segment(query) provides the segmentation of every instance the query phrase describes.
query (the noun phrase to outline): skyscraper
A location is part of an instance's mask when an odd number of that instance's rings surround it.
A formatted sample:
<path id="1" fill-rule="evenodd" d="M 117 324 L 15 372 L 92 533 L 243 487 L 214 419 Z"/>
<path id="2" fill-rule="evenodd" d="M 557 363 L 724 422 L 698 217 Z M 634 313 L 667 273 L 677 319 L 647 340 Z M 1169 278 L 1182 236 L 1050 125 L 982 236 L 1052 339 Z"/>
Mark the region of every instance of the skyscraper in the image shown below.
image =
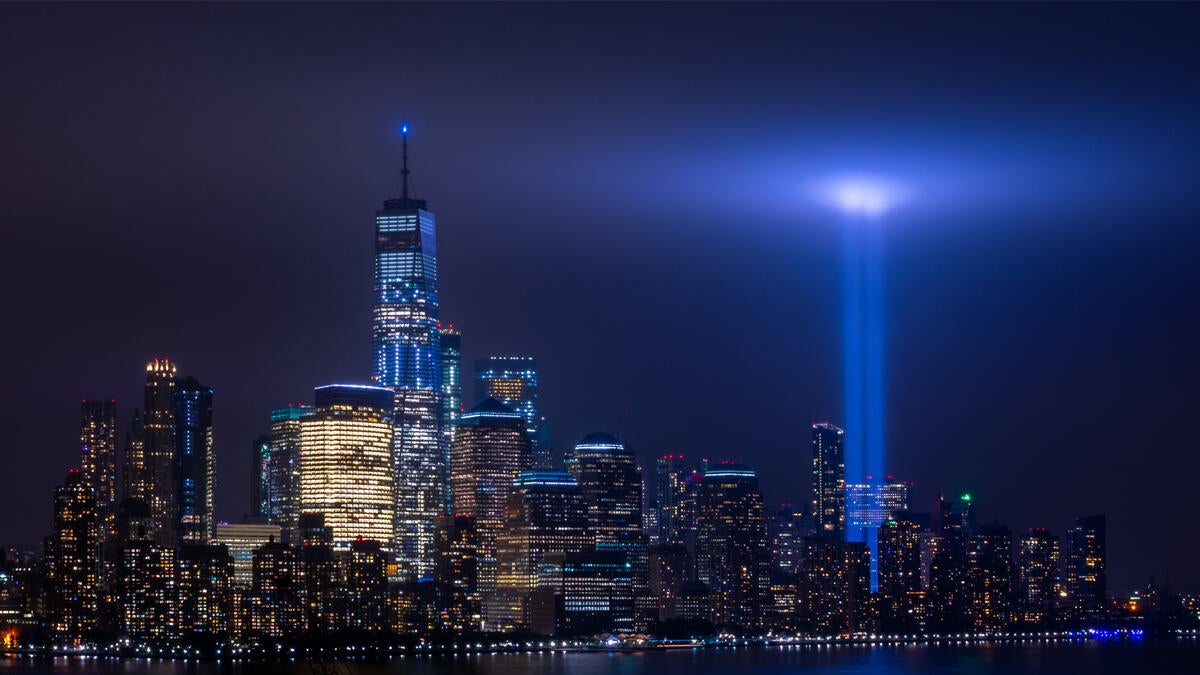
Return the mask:
<path id="1" fill-rule="evenodd" d="M 325 526 L 332 529 L 334 547 L 345 551 L 359 538 L 379 541 L 387 549 L 393 544 L 394 480 L 392 458 L 392 420 L 394 402 L 392 390 L 373 386 L 337 384 L 315 388 L 315 407 L 313 413 L 300 419 L 300 465 L 299 498 L 300 512 L 322 514 Z"/>
<path id="2" fill-rule="evenodd" d="M 763 503 L 756 472 L 740 463 L 721 463 L 706 470 L 700 485 L 696 577 L 710 586 L 710 599 L 715 622 L 748 628 L 759 626 L 769 591 L 770 556 Z"/>
<path id="3" fill-rule="evenodd" d="M 440 328 L 442 378 L 441 379 L 441 443 L 444 493 L 446 504 L 446 511 L 449 512 L 451 501 L 451 492 L 449 486 L 450 451 L 452 443 L 454 430 L 463 411 L 461 372 L 461 357 L 462 339 L 461 332 L 451 324 Z"/>
<path id="4" fill-rule="evenodd" d="M 655 488 L 653 498 L 653 507 L 657 515 L 658 543 L 662 545 L 675 544 L 684 544 L 687 540 L 683 509 L 683 504 L 686 497 L 686 479 L 690 472 L 685 463 L 684 456 L 680 454 L 667 454 L 657 459 L 655 469 Z"/>
<path id="5" fill-rule="evenodd" d="M 1106 554 L 1106 517 L 1102 515 L 1094 515 L 1079 518 L 1067 532 L 1066 543 L 1066 582 L 1072 618 L 1079 620 L 1102 618 L 1106 609 L 1107 597 Z"/>
<path id="6" fill-rule="evenodd" d="M 806 529 L 806 521 L 800 509 L 790 504 L 784 504 L 770 515 L 768 531 L 771 539 L 771 554 L 773 571 L 792 578 L 800 572 Z"/>
<path id="7" fill-rule="evenodd" d="M 52 629 L 57 636 L 74 641 L 80 640 L 84 633 L 94 627 L 97 619 L 99 554 L 96 498 L 92 487 L 80 471 L 72 469 L 68 472 L 64 483 L 54 491 L 54 533 L 47 542 L 47 557 L 51 597 Z"/>
<path id="8" fill-rule="evenodd" d="M 424 200 L 409 197 L 407 149 L 408 126 L 403 127 L 404 157 L 401 197 L 386 200 L 376 215 L 375 240 L 373 330 L 373 379 L 376 384 L 395 390 L 393 449 L 394 471 L 395 555 L 403 573 L 424 577 L 432 573 L 434 523 L 445 507 L 443 441 L 440 427 L 442 374 L 439 317 L 437 254 L 435 219 Z"/>
<path id="9" fill-rule="evenodd" d="M 489 602 L 489 626 L 504 626 L 514 629 L 529 630 L 532 624 L 527 610 L 531 594 L 539 590 L 539 571 L 545 556 L 553 552 L 580 553 L 594 548 L 594 538 L 588 531 L 587 513 L 583 498 L 575 479 L 565 472 L 541 471 L 522 471 L 514 479 L 505 510 L 505 524 L 497 539 L 497 591 L 508 595 L 507 602 Z"/>
<path id="10" fill-rule="evenodd" d="M 135 419 L 134 430 L 131 434 L 131 446 L 140 446 L 128 458 L 127 471 L 130 482 L 126 496 L 144 500 L 149 508 L 155 540 L 159 545 L 172 546 L 177 543 L 175 529 L 177 515 L 175 473 L 175 447 L 176 437 L 174 403 L 176 380 L 176 365 L 168 359 L 155 359 L 147 365 L 147 376 L 144 392 L 144 412 L 140 423 Z M 134 438 L 132 434 L 140 431 L 139 438 Z"/>
<path id="11" fill-rule="evenodd" d="M 446 629 L 459 633 L 478 630 L 482 622 L 481 603 L 477 586 L 477 550 L 476 533 L 473 521 L 468 515 L 447 515 L 439 516 L 435 552 L 435 571 L 434 576 L 439 602 L 440 613 L 439 622 Z"/>
<path id="12" fill-rule="evenodd" d="M 1061 594 L 1065 594 L 1065 589 L 1060 581 L 1061 563 L 1060 539 L 1044 528 L 1032 528 L 1017 542 L 1016 555 L 1016 608 L 1020 622 L 1033 626 L 1043 626 L 1053 618 L 1061 601 Z"/>
<path id="13" fill-rule="evenodd" d="M 183 377 L 176 380 L 173 398 L 173 414 L 175 425 L 175 505 L 178 515 L 176 534 L 180 542 L 190 544 L 202 544 L 210 541 L 214 533 L 214 498 L 215 462 L 212 427 L 213 391 L 193 377 Z"/>
<path id="14" fill-rule="evenodd" d="M 85 483 L 92 488 L 96 502 L 96 532 L 93 539 L 101 546 L 115 536 L 117 501 L 117 437 L 115 401 L 85 401 L 81 405 L 81 472 Z"/>
<path id="15" fill-rule="evenodd" d="M 622 548 L 642 537 L 642 479 L 636 456 L 614 437 L 605 433 L 593 433 L 582 439 L 575 447 L 567 468 L 578 483 L 587 508 L 589 529 L 595 536 L 597 548 Z"/>
<path id="16" fill-rule="evenodd" d="M 975 628 L 986 630 L 1000 630 L 1008 628 L 1013 620 L 1012 603 L 1013 590 L 1012 575 L 1012 535 L 1009 527 L 998 523 L 980 526 L 968 542 L 967 557 L 967 570 L 971 617 Z"/>
<path id="17" fill-rule="evenodd" d="M 251 445 L 250 453 L 251 479 L 251 507 L 250 512 L 254 517 L 266 519 L 270 510 L 269 501 L 269 492 L 270 438 L 269 433 L 256 437 Z"/>
<path id="18" fill-rule="evenodd" d="M 846 519 L 848 531 L 857 533 L 846 538 L 851 541 L 865 541 L 872 553 L 871 575 L 873 588 L 877 588 L 878 560 L 877 532 L 881 524 L 897 512 L 911 510 L 910 495 L 911 484 L 896 480 L 889 475 L 885 481 L 873 480 L 869 475 L 864 483 L 847 483 L 845 487 Z"/>
<path id="19" fill-rule="evenodd" d="M 922 602 L 920 528 L 905 512 L 895 514 L 881 524 L 878 534 L 878 587 L 881 603 L 881 620 L 884 631 L 900 631 L 919 630 L 923 627 L 920 622 Z"/>
<path id="20" fill-rule="evenodd" d="M 818 536 L 830 536 L 841 539 L 844 535 L 846 523 L 845 510 L 845 491 L 846 481 L 843 442 L 845 433 L 841 429 L 826 422 L 813 424 L 812 429 L 812 488 L 813 494 L 811 510 L 814 528 Z"/>
<path id="21" fill-rule="evenodd" d="M 550 469 L 552 464 L 551 450 L 541 438 L 539 432 L 543 422 L 538 408 L 538 380 L 536 359 L 528 356 L 493 356 L 475 360 L 475 395 L 478 402 L 490 396 L 519 413 L 524 420 L 526 431 L 533 445 L 533 469 Z"/>
<path id="22" fill-rule="evenodd" d="M 519 414 L 492 398 L 488 398 L 461 417 L 455 433 L 451 455 L 451 483 L 454 514 L 472 516 L 476 533 L 478 590 L 485 595 L 496 588 L 496 539 L 503 526 L 508 495 L 517 474 L 530 466 L 530 443 Z"/>
<path id="23" fill-rule="evenodd" d="M 290 405 L 271 410 L 269 431 L 263 438 L 266 444 L 266 462 L 263 468 L 265 473 L 259 481 L 262 497 L 263 513 L 268 522 L 280 526 L 284 542 L 295 545 L 299 544 L 298 521 L 300 512 L 299 501 L 299 452 L 301 428 L 301 420 L 313 414 L 313 407 L 304 405 Z"/>

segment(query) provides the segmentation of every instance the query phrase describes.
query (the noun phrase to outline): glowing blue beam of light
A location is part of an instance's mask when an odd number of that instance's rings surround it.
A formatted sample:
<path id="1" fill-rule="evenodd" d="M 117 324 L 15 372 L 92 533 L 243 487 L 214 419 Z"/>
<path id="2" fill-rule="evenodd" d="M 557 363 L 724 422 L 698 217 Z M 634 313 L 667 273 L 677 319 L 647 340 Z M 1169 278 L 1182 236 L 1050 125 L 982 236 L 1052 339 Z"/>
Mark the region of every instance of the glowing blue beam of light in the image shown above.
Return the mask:
<path id="1" fill-rule="evenodd" d="M 881 485 L 886 477 L 886 352 L 883 212 L 887 204 L 882 192 L 854 184 L 837 192 L 839 204 L 846 214 L 843 224 L 843 340 L 845 427 L 844 446 L 846 483 Z M 846 541 L 866 542 L 871 551 L 871 585 L 877 589 L 877 529 L 847 524 Z"/>

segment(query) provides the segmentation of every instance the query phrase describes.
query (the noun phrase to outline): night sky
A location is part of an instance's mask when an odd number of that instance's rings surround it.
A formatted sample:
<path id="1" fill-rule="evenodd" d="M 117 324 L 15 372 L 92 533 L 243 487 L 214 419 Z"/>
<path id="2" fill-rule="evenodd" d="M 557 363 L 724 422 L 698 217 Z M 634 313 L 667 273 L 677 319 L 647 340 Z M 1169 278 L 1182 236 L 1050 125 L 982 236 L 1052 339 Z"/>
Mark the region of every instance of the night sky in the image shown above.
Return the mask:
<path id="1" fill-rule="evenodd" d="M 249 448 L 274 406 L 311 399 L 313 385 L 369 378 L 373 211 L 399 190 L 399 122 L 410 122 L 413 186 L 437 215 L 442 317 L 463 330 L 465 375 L 481 354 L 533 354 L 540 360 L 543 410 L 560 448 L 592 430 L 616 431 L 647 460 L 662 452 L 742 460 L 759 469 L 767 502 L 807 501 L 810 423 L 841 418 L 841 218 L 814 189 L 839 175 L 882 177 L 904 195 L 887 216 L 888 435 L 891 473 L 916 482 L 920 511 L 941 491 L 974 493 L 982 520 L 1063 530 L 1076 516 L 1104 512 L 1109 516 L 1110 589 L 1123 592 L 1169 572 L 1175 590 L 1200 590 L 1196 512 L 1200 243 L 1200 4 L 747 5 L 271 5 L 0 5 L 2 288 L 3 543 L 34 545 L 50 529 L 51 489 L 78 460 L 79 399 L 116 397 L 123 428 L 140 400 L 146 360 L 165 355 L 214 388 L 219 519 L 236 520 L 249 508 Z"/>

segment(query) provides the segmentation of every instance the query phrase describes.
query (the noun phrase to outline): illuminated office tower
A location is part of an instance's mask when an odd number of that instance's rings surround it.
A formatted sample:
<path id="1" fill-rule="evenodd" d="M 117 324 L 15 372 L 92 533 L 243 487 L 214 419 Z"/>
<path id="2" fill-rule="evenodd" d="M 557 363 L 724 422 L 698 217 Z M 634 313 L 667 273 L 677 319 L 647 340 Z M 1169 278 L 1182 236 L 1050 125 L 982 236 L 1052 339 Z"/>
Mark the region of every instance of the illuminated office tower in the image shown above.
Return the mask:
<path id="1" fill-rule="evenodd" d="M 544 557 L 551 552 L 578 553 L 592 550 L 595 538 L 588 532 L 587 510 L 577 482 L 566 472 L 540 471 L 522 471 L 514 479 L 505 510 L 505 522 L 497 541 L 497 591 L 505 596 L 498 602 L 488 602 L 488 624 L 502 629 L 530 631 L 529 596 L 538 590 L 538 573 Z"/>
<path id="2" fill-rule="evenodd" d="M 282 540 L 291 544 L 299 544 L 298 526 L 299 512 L 299 455 L 301 420 L 313 413 L 313 407 L 304 405 L 290 405 L 271 410 L 269 431 L 256 442 L 256 449 L 253 458 L 261 473 L 254 482 L 259 495 L 256 503 L 261 509 L 260 515 L 269 523 L 279 526 L 282 532 Z"/>
<path id="3" fill-rule="evenodd" d="M 1013 620 L 1012 601 L 1013 590 L 1012 575 L 1012 533 L 1008 526 L 995 523 L 979 527 L 968 543 L 967 554 L 967 575 L 970 612 L 974 628 L 978 630 L 1006 630 Z"/>
<path id="4" fill-rule="evenodd" d="M 589 530 L 595 535 L 597 548 L 621 548 L 642 538 L 642 477 L 635 455 L 614 437 L 605 433 L 593 433 L 581 440 L 574 448 L 568 467 L 580 487 L 587 509 Z"/>
<path id="5" fill-rule="evenodd" d="M 770 556 L 763 503 L 756 472 L 742 464 L 722 463 L 711 467 L 705 472 L 699 489 L 696 577 L 710 587 L 710 600 L 715 623 L 750 628 L 759 626 L 769 591 Z"/>
<path id="6" fill-rule="evenodd" d="M 663 622 L 681 616 L 680 598 L 684 586 L 690 581 L 692 568 L 691 558 L 685 544 L 661 544 L 650 548 L 649 554 L 649 564 L 648 583 L 651 594 L 657 599 L 658 619 Z"/>
<path id="7" fill-rule="evenodd" d="M 846 481 L 844 451 L 844 434 L 843 430 L 827 422 L 812 424 L 812 516 L 815 535 L 842 538 L 845 532 L 845 493 Z"/>
<path id="8" fill-rule="evenodd" d="M 473 519 L 476 533 L 478 590 L 485 595 L 496 589 L 496 539 L 503 526 L 508 495 L 517 474 L 529 468 L 530 442 L 519 414 L 492 398 L 488 398 L 460 417 L 455 433 L 451 455 L 451 484 L 454 514 L 469 516 Z"/>
<path id="9" fill-rule="evenodd" d="M 846 485 L 846 518 L 849 526 L 866 530 L 878 528 L 882 523 L 891 518 L 894 513 L 912 509 L 910 496 L 911 484 L 892 480 L 890 476 L 887 483 L 862 483 Z"/>
<path id="10" fill-rule="evenodd" d="M 1107 602 L 1106 571 L 1106 519 L 1103 514 L 1078 518 L 1073 526 L 1067 530 L 1065 557 L 1065 574 L 1071 617 L 1076 620 L 1083 620 L 1103 618 Z"/>
<path id="11" fill-rule="evenodd" d="M 783 504 L 780 509 L 774 511 L 768 524 L 771 541 L 771 558 L 773 570 L 778 574 L 793 577 L 799 573 L 805 539 L 806 521 L 800 509 L 789 504 Z"/>
<path id="12" fill-rule="evenodd" d="M 897 512 L 911 510 L 910 495 L 911 484 L 899 481 L 888 476 L 886 482 L 874 481 L 869 475 L 864 483 L 849 483 L 845 486 L 846 518 L 848 530 L 860 533 L 856 538 L 847 537 L 851 540 L 865 541 L 872 552 L 872 561 L 871 572 L 873 589 L 878 587 L 878 561 L 876 539 L 878 530 L 881 524 Z"/>
<path id="13" fill-rule="evenodd" d="M 231 558 L 233 585 L 240 588 L 248 588 L 252 580 L 254 551 L 266 544 L 280 540 L 281 532 L 279 525 L 269 524 L 235 524 L 219 523 L 216 527 L 215 541 L 225 547 Z"/>
<path id="14" fill-rule="evenodd" d="M 116 401 L 83 401 L 81 408 L 81 471 L 85 483 L 92 488 L 95 496 L 97 518 L 95 539 L 101 546 L 115 536 L 115 529 L 117 505 L 117 454 Z"/>
<path id="15" fill-rule="evenodd" d="M 451 324 L 440 328 L 441 362 L 442 373 L 441 384 L 441 446 L 444 475 L 443 480 L 446 511 L 449 512 L 452 499 L 449 480 L 450 450 L 453 439 L 454 430 L 463 411 L 461 370 L 462 333 Z"/>
<path id="16" fill-rule="evenodd" d="M 177 544 L 175 531 L 176 519 L 175 450 L 176 434 L 174 410 L 174 395 L 176 383 L 176 365 L 167 359 L 155 359 L 146 366 L 146 382 L 144 390 L 144 408 L 141 420 L 135 419 L 130 441 L 130 453 L 127 457 L 127 496 L 145 501 L 149 509 L 156 543 L 165 546 Z"/>
<path id="17" fill-rule="evenodd" d="M 881 524 L 878 534 L 878 586 L 882 629 L 886 632 L 902 632 L 922 629 L 923 603 L 921 576 L 921 527 L 904 512 L 894 514 Z"/>
<path id="18" fill-rule="evenodd" d="M 533 629 L 539 633 L 549 633 L 552 626 L 559 635 L 565 637 L 587 637 L 602 633 L 632 632 L 635 625 L 632 566 L 619 551 L 596 550 L 577 553 L 552 552 L 545 555 L 539 575 L 539 586 L 546 590 L 545 595 L 556 597 L 553 610 L 540 613 L 554 617 L 548 621 L 543 618 L 536 620 Z"/>
<path id="19" fill-rule="evenodd" d="M 334 547 L 341 550 L 349 550 L 350 544 L 360 538 L 379 541 L 386 549 L 392 545 L 394 526 L 393 512 L 392 417 L 394 411 L 393 392 L 389 389 L 373 386 L 336 384 L 315 388 L 315 407 L 313 413 L 300 419 L 300 465 L 299 496 L 300 512 L 322 514 L 326 528 L 332 528 Z"/>
<path id="20" fill-rule="evenodd" d="M 682 544 L 687 541 L 687 529 L 684 521 L 683 504 L 686 497 L 687 478 L 691 470 L 686 466 L 683 455 L 667 454 L 657 459 L 655 470 L 655 488 L 653 496 L 653 508 L 657 516 L 658 540 L 659 545 Z"/>
<path id="21" fill-rule="evenodd" d="M 638 626 L 658 611 L 649 594 L 649 561 L 648 540 L 643 529 L 643 472 L 634 453 L 612 436 L 605 433 L 593 433 L 581 440 L 573 449 L 567 468 L 579 484 L 587 508 L 589 531 L 594 535 L 597 551 L 614 550 L 622 552 L 631 566 L 635 597 L 638 603 Z"/>
<path id="22" fill-rule="evenodd" d="M 373 301 L 373 382 L 395 390 L 393 448 L 395 557 L 403 573 L 427 578 L 432 572 L 434 523 L 445 507 L 443 438 L 440 426 L 442 373 L 440 340 L 436 232 L 434 215 L 428 211 L 426 201 L 409 197 L 407 157 L 408 126 L 402 128 L 404 147 L 401 197 L 386 200 L 376 214 Z M 329 522 L 338 537 L 338 525 Z"/>
<path id="23" fill-rule="evenodd" d="M 519 413 L 524 420 L 526 431 L 533 445 L 533 469 L 550 469 L 552 464 L 551 450 L 540 436 L 543 420 L 539 414 L 538 401 L 538 382 L 536 361 L 533 357 L 521 356 L 495 356 L 477 359 L 475 363 L 475 399 L 481 401 L 489 397 L 494 398 Z"/>
<path id="24" fill-rule="evenodd" d="M 250 513 L 257 518 L 267 519 L 270 510 L 269 503 L 269 494 L 270 434 L 265 434 L 255 438 L 251 445 L 250 457 L 251 475 L 251 508 Z"/>
<path id="25" fill-rule="evenodd" d="M 1017 542 L 1016 555 L 1016 609 L 1020 622 L 1026 625 L 1041 627 L 1047 625 L 1055 616 L 1065 590 L 1060 580 L 1061 562 L 1061 551 L 1059 538 L 1043 528 L 1032 528 Z"/>
<path id="26" fill-rule="evenodd" d="M 173 402 L 175 429 L 175 505 L 178 515 L 176 534 L 180 542 L 190 544 L 202 544 L 210 541 L 214 532 L 214 501 L 215 457 L 213 447 L 212 420 L 213 390 L 192 377 L 184 377 L 176 380 Z"/>
<path id="27" fill-rule="evenodd" d="M 54 533 L 47 541 L 47 561 L 48 579 L 51 590 L 51 627 L 57 637 L 75 642 L 96 625 L 98 609 L 99 554 L 96 498 L 92 487 L 80 471 L 72 469 L 67 474 L 63 484 L 54 490 Z"/>

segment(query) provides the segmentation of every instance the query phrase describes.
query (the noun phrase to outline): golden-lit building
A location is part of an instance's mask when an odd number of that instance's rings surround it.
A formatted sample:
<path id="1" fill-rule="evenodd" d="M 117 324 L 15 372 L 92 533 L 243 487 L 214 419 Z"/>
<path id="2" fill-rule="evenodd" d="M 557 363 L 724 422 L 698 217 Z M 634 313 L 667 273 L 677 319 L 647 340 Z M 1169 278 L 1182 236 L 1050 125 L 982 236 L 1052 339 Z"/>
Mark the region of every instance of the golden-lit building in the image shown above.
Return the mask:
<path id="1" fill-rule="evenodd" d="M 394 538 L 394 503 L 392 447 L 394 396 L 391 389 L 373 386 L 336 384 L 315 389 L 315 408 L 313 413 L 301 420 L 300 445 L 300 512 L 322 514 L 325 527 L 331 530 L 334 549 L 348 550 L 353 542 L 360 539 L 379 541 L 384 551 L 391 551 Z"/>

